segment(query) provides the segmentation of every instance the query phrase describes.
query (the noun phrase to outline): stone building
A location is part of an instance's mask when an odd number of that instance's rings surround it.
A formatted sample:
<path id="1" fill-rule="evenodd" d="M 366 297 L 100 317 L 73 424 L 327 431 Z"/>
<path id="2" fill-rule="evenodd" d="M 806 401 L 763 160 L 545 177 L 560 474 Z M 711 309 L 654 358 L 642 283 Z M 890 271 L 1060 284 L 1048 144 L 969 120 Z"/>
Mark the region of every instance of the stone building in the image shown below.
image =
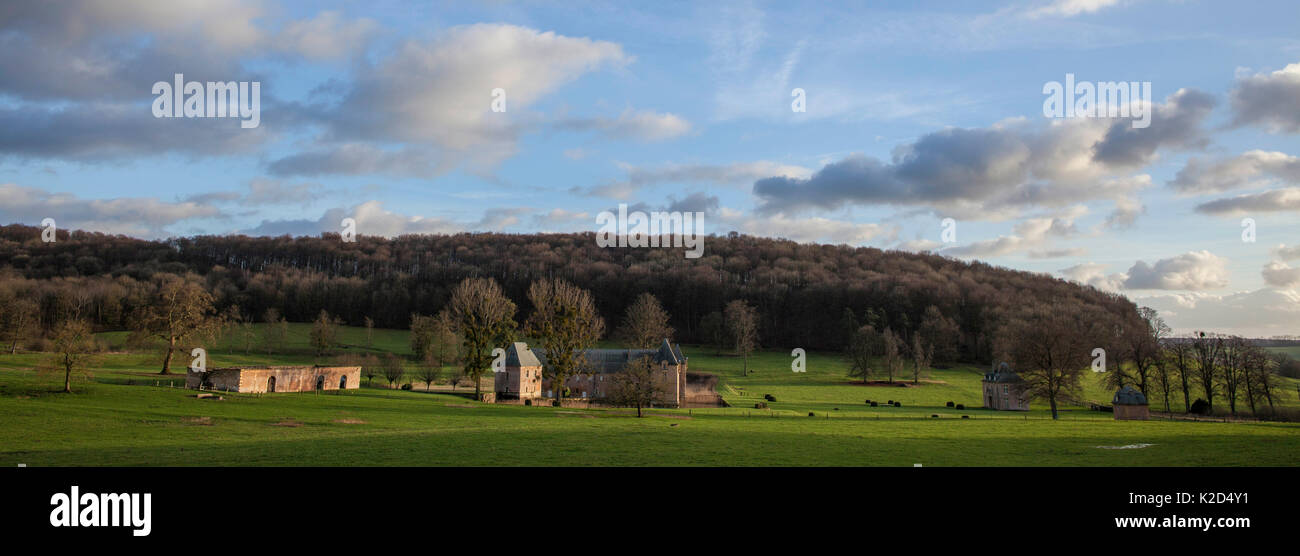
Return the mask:
<path id="1" fill-rule="evenodd" d="M 1150 415 L 1148 402 L 1144 394 L 1128 385 L 1119 388 L 1112 400 L 1113 414 L 1115 420 L 1148 420 Z"/>
<path id="2" fill-rule="evenodd" d="M 661 395 L 660 405 L 667 407 L 680 407 L 686 402 L 688 361 L 679 346 L 672 346 L 666 338 L 658 349 L 593 349 L 587 351 L 585 369 L 566 379 L 565 386 L 568 390 L 567 398 L 595 401 L 605 398 L 613 384 L 616 376 L 631 362 L 642 357 L 649 357 L 656 367 L 656 382 Z M 498 374 L 495 381 L 495 393 L 498 400 L 549 398 L 553 396 L 551 381 L 543 376 L 542 369 L 546 361 L 545 349 L 531 349 L 523 342 L 516 342 L 507 349 L 504 371 Z"/>
<path id="3" fill-rule="evenodd" d="M 1029 400 L 1023 389 L 1024 381 L 1019 375 L 1012 371 L 1006 362 L 1002 362 L 995 369 L 984 375 L 982 382 L 982 388 L 985 407 L 996 410 L 1029 411 Z"/>
<path id="4" fill-rule="evenodd" d="M 269 366 L 265 367 L 242 367 L 218 368 L 203 372 L 187 372 L 186 387 L 193 389 L 203 388 L 224 391 L 257 393 L 272 392 L 299 392 L 323 390 L 359 389 L 361 367 L 356 366 L 340 367 L 316 366 Z"/>

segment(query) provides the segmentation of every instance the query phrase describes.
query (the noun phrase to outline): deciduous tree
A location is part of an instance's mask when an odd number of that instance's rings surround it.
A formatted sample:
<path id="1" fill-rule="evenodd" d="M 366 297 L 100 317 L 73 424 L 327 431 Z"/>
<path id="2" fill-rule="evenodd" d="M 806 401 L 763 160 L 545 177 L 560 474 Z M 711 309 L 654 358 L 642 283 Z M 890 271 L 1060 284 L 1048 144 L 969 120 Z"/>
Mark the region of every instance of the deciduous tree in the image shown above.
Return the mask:
<path id="1" fill-rule="evenodd" d="M 669 316 L 656 297 L 649 293 L 641 293 L 627 309 L 618 335 L 629 348 L 640 349 L 647 349 L 655 347 L 666 338 L 671 338 L 674 329 L 669 325 Z"/>
<path id="2" fill-rule="evenodd" d="M 586 352 L 595 345 L 604 332 L 605 325 L 589 292 L 562 280 L 543 279 L 532 283 L 527 296 L 535 309 L 526 322 L 529 335 L 536 337 L 545 351 L 544 376 L 550 379 L 555 401 L 561 404 L 564 393 L 566 379 L 583 370 L 587 363 Z"/>
<path id="3" fill-rule="evenodd" d="M 488 278 L 466 278 L 452 292 L 448 307 L 450 318 L 463 342 L 464 349 L 463 354 L 464 374 L 474 379 L 476 400 L 481 396 L 481 375 L 490 368 L 493 361 L 492 351 L 496 347 L 507 342 L 513 337 L 516 326 L 514 319 L 516 304 L 506 297 L 495 280 Z"/>

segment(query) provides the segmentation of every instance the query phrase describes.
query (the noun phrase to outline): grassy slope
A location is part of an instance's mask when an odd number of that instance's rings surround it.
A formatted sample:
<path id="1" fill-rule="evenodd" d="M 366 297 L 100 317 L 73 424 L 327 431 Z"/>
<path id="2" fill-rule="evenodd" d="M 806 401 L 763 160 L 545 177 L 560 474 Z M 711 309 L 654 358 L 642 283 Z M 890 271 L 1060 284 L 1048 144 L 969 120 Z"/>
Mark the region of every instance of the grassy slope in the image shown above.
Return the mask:
<path id="1" fill-rule="evenodd" d="M 580 410 L 476 404 L 448 395 L 369 388 L 344 393 L 248 395 L 228 394 L 224 401 L 197 400 L 187 391 L 154 386 L 157 357 L 134 354 L 107 355 L 92 381 L 79 382 L 73 395 L 53 394 L 59 379 L 30 370 L 41 358 L 36 353 L 0 357 L 0 465 L 534 465 L 1046 465 L 1294 465 L 1300 452 L 1300 426 L 1284 424 L 1181 422 L 1115 422 L 1104 414 L 1069 407 L 1062 422 L 1051 422 L 1037 405 L 1028 415 L 972 410 L 957 412 L 942 407 L 948 401 L 979 406 L 979 370 L 967 367 L 933 372 L 934 384 L 913 388 L 850 385 L 837 357 L 809 353 L 808 373 L 792 374 L 786 352 L 764 352 L 751 359 L 752 374 L 742 377 L 738 358 L 688 348 L 692 368 L 720 374 L 725 396 L 735 408 L 656 411 L 653 418 L 636 419 L 619 410 Z M 304 325 L 293 325 L 288 355 L 230 354 L 221 345 L 211 352 L 212 365 L 310 362 Z M 375 348 L 408 353 L 405 332 L 376 330 Z M 351 351 L 364 351 L 364 329 L 344 329 L 343 341 Z M 902 400 L 904 408 L 867 408 L 865 398 Z M 769 392 L 778 399 L 770 412 L 747 409 Z M 1151 443 L 1149 448 L 1113 450 L 1096 447 Z M 1090 386 L 1088 398 L 1106 400 L 1105 391 Z"/>

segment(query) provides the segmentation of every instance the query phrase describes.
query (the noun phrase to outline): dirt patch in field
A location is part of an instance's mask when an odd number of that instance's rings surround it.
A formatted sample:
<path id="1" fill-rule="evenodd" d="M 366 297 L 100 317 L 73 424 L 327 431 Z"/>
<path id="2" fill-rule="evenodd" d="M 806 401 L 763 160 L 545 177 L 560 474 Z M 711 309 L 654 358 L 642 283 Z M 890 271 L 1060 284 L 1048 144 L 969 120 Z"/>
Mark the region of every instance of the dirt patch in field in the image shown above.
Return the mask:
<path id="1" fill-rule="evenodd" d="M 214 424 L 209 416 L 200 416 L 198 417 L 188 417 L 182 418 L 182 422 L 189 425 L 206 426 L 211 426 Z"/>
<path id="2" fill-rule="evenodd" d="M 352 419 L 349 418 L 345 419 L 337 419 L 333 420 L 334 423 L 343 424 L 366 424 L 367 422 L 363 420 L 357 419 Z"/>
<path id="3" fill-rule="evenodd" d="M 1120 446 L 1096 446 L 1096 448 L 1103 449 L 1113 450 L 1136 449 L 1140 449 L 1150 447 L 1156 444 L 1142 443 L 1137 444 L 1133 444 Z"/>
<path id="4" fill-rule="evenodd" d="M 295 428 L 297 427 L 301 427 L 303 424 L 291 418 L 287 419 L 282 419 L 281 421 L 271 424 L 271 426 L 291 427 Z"/>

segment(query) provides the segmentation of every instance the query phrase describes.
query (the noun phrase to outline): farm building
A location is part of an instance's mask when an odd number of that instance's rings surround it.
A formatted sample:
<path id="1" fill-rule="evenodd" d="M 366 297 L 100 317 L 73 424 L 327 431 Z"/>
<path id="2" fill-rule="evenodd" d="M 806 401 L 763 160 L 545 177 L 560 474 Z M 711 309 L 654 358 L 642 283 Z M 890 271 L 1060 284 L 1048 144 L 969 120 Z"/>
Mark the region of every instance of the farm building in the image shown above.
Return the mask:
<path id="1" fill-rule="evenodd" d="M 658 349 L 593 349 L 586 352 L 586 368 L 581 372 L 566 379 L 565 386 L 569 391 L 568 395 L 574 399 L 599 400 L 605 397 L 615 377 L 629 363 L 641 357 L 649 357 L 658 368 L 657 374 L 658 386 L 663 395 L 660 404 L 670 407 L 681 407 L 686 400 L 687 359 L 682 353 L 680 346 L 672 346 L 666 338 Z M 503 400 L 548 398 L 553 395 L 550 380 L 544 377 L 542 371 L 546 361 L 546 352 L 542 349 L 531 349 L 523 342 L 516 342 L 507 349 L 504 371 L 497 376 L 495 382 L 496 399 Z"/>
<path id="2" fill-rule="evenodd" d="M 1148 403 L 1145 395 L 1130 386 L 1126 385 L 1119 389 L 1114 396 L 1112 402 L 1113 412 L 1115 420 L 1148 420 L 1150 415 Z"/>
<path id="3" fill-rule="evenodd" d="M 237 367 L 213 369 L 205 372 L 188 372 L 185 387 L 195 389 L 200 388 L 225 391 L 258 393 L 271 392 L 299 392 L 323 390 L 357 389 L 360 384 L 360 367 L 355 366 L 341 367 L 313 366 L 268 366 L 264 367 Z"/>
<path id="4" fill-rule="evenodd" d="M 982 382 L 982 389 L 986 408 L 998 410 L 1029 411 L 1029 401 L 1023 390 L 1023 380 L 1019 375 L 1012 371 L 1007 363 L 1002 362 L 995 369 L 984 375 Z"/>

